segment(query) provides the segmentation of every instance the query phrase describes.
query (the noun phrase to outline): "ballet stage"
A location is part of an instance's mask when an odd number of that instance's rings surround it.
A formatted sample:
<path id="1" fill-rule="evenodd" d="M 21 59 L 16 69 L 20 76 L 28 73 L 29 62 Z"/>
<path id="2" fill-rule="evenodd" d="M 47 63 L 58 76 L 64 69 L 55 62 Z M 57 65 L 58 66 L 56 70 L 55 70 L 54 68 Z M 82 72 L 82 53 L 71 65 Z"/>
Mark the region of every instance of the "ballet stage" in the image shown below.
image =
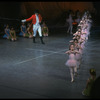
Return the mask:
<path id="1" fill-rule="evenodd" d="M 73 83 L 69 82 L 71 81 L 69 69 L 65 64 L 66 60 L 68 59 L 68 55 L 64 53 L 69 49 L 69 42 L 72 38 L 72 36 L 71 35 L 67 35 L 66 31 L 60 31 L 60 34 L 53 34 L 48 37 L 43 37 L 45 44 L 41 44 L 41 42 L 38 36 L 36 38 L 36 42 L 38 43 L 33 43 L 33 40 L 31 39 L 20 37 L 19 36 L 18 41 L 14 42 L 8 41 L 10 40 L 0 39 L 0 99 L 12 98 L 15 99 L 15 98 L 20 99 L 24 98 L 27 99 L 77 99 L 81 99 L 87 98 L 82 95 L 82 92 L 86 85 L 86 82 L 89 76 L 89 69 L 91 68 L 95 68 L 98 76 L 100 75 L 100 46 L 100 27 L 93 27 L 91 31 L 90 36 L 87 42 L 86 41 L 84 52 L 82 56 L 82 61 L 80 69 L 78 71 L 78 75 Z"/>

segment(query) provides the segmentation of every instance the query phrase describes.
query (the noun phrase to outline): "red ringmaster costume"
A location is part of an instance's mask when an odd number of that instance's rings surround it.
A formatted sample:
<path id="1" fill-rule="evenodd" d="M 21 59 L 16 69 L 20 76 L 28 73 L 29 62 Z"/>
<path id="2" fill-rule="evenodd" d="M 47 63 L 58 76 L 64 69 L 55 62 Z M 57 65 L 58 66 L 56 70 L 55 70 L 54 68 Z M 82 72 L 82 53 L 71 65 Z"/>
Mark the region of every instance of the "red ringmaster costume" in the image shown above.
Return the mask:
<path id="1" fill-rule="evenodd" d="M 26 19 L 26 23 L 28 21 L 32 21 L 32 24 L 36 24 L 36 15 L 34 13 L 30 18 Z M 42 19 L 41 15 L 39 14 L 38 13 L 39 23 L 41 23 Z"/>

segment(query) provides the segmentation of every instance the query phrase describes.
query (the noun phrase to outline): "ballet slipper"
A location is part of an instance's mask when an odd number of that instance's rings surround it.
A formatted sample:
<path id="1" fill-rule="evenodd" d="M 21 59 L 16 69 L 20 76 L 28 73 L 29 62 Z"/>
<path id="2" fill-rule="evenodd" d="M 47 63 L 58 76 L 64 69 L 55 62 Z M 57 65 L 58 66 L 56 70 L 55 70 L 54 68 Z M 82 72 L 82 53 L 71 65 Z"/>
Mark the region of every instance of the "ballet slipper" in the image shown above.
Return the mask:
<path id="1" fill-rule="evenodd" d="M 72 79 L 71 82 L 74 82 L 74 79 Z"/>
<path id="2" fill-rule="evenodd" d="M 84 91 L 82 91 L 82 95 L 85 96 Z"/>
<path id="3" fill-rule="evenodd" d="M 11 40 L 14 41 L 14 39 Z"/>

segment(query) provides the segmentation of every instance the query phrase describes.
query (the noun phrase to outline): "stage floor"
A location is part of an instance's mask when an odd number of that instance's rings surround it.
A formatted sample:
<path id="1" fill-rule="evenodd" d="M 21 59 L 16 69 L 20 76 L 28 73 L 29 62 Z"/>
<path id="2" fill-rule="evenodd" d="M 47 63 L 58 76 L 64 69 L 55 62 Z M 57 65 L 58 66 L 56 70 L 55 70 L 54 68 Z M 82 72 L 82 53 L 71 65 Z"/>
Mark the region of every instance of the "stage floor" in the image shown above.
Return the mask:
<path id="1" fill-rule="evenodd" d="M 49 37 L 45 37 L 43 38 L 45 43 L 45 45 L 41 44 L 39 37 L 35 38 L 37 43 L 34 44 L 31 39 L 20 37 L 19 36 L 18 41 L 14 42 L 8 41 L 10 40 L 0 39 L 0 99 L 2 98 L 6 99 L 7 98 L 15 98 L 19 99 L 23 98 L 28 99 L 32 98 L 33 99 L 39 99 L 37 98 L 44 99 L 72 99 L 76 99 L 87 98 L 82 95 L 82 91 L 85 87 L 86 86 L 86 82 L 89 76 L 89 69 L 91 68 L 95 68 L 97 72 L 97 76 L 99 76 L 100 74 L 100 27 L 94 27 L 91 31 L 91 35 L 85 45 L 86 46 L 82 57 L 83 58 L 82 62 L 81 67 L 78 71 L 78 75 L 79 76 L 75 77 L 75 82 L 71 83 L 70 81 L 71 81 L 69 69 L 65 64 L 69 56 L 65 54 L 65 51 L 67 51 L 69 47 L 69 42 L 72 38 L 72 36 L 65 33 L 63 35 L 63 31 L 62 30 L 61 34 L 51 35 Z"/>

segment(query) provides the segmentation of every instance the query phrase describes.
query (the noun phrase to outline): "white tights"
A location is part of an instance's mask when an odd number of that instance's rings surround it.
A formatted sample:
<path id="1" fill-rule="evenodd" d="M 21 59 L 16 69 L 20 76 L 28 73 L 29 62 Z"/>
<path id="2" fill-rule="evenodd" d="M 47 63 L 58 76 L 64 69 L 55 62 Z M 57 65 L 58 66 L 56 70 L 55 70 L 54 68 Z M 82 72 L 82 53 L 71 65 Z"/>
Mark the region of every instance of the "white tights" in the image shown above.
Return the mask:
<path id="1" fill-rule="evenodd" d="M 70 67 L 70 69 L 71 81 L 75 80 L 74 79 L 75 72 L 76 74 L 77 72 L 77 67 Z"/>

